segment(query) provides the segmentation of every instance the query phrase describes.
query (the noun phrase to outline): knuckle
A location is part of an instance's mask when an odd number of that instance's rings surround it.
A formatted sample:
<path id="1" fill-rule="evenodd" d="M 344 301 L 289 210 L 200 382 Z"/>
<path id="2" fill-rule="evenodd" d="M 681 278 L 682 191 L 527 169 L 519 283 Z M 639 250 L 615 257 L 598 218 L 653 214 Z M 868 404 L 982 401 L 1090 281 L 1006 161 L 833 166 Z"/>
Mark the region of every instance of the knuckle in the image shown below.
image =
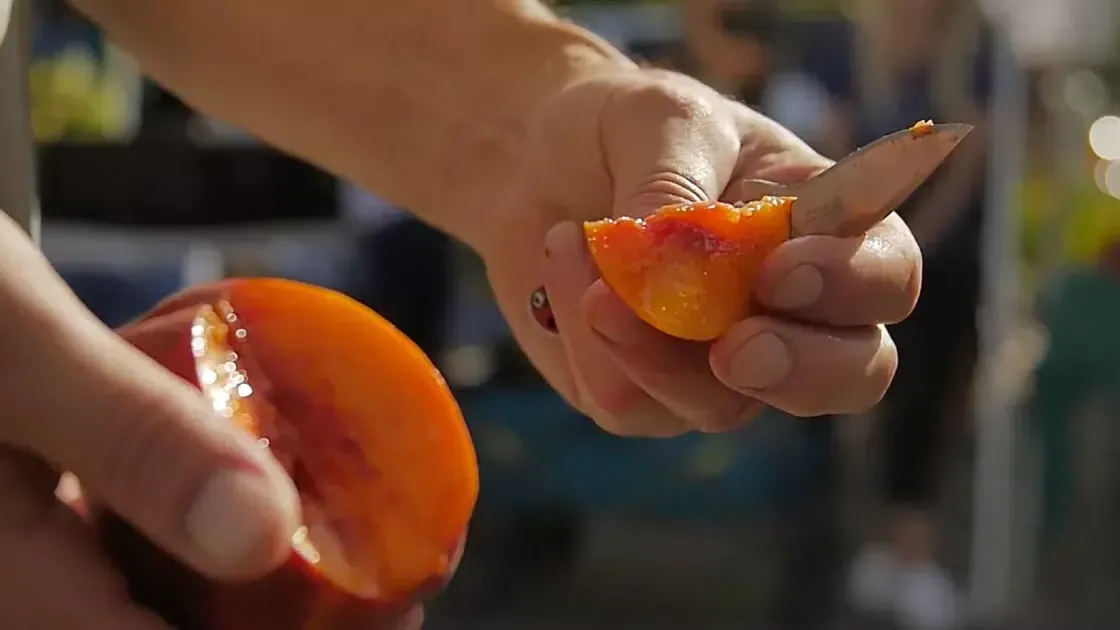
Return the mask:
<path id="1" fill-rule="evenodd" d="M 677 80 L 675 76 L 646 76 L 646 80 L 636 81 L 619 86 L 615 93 L 614 104 L 623 115 L 631 115 L 638 110 L 651 115 L 671 119 L 707 119 L 715 117 L 716 105 L 703 89 L 699 89 L 689 81 Z"/>

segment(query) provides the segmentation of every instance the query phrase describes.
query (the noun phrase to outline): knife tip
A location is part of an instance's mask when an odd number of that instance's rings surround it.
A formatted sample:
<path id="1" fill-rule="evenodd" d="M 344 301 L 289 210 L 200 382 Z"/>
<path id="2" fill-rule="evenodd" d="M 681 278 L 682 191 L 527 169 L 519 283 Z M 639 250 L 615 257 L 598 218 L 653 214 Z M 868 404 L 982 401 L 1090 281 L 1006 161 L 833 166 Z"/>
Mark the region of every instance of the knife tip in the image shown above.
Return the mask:
<path id="1" fill-rule="evenodd" d="M 958 141 L 962 140 L 974 129 L 973 125 L 965 123 L 939 123 L 934 125 L 934 131 L 939 132 L 943 134 L 947 134 Z"/>

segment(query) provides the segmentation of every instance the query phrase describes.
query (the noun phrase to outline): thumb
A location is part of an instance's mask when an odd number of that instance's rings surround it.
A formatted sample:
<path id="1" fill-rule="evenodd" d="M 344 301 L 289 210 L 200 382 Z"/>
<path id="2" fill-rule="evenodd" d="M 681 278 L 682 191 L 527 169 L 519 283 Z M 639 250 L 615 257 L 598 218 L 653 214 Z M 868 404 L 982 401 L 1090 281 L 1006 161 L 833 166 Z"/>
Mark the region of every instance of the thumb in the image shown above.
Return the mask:
<path id="1" fill-rule="evenodd" d="M 255 577 L 280 563 L 290 551 L 290 537 L 298 523 L 298 502 L 290 479 L 255 441 L 226 422 L 192 387 L 94 321 L 78 307 L 68 315 L 66 328 L 36 339 L 15 382 L 7 383 L 25 395 L 17 399 L 13 443 L 39 455 L 60 470 L 72 471 L 87 491 L 158 545 L 201 572 L 217 579 L 237 580 Z M 190 310 L 155 318 L 129 330 L 135 341 L 160 356 L 180 343 L 183 356 L 189 356 Z"/>
<path id="2" fill-rule="evenodd" d="M 608 169 L 614 179 L 613 207 L 615 216 L 644 216 L 666 205 L 719 199 L 735 167 L 741 145 L 738 128 L 715 92 L 691 78 L 669 73 L 644 73 L 631 83 L 617 86 L 613 96 L 603 107 L 602 118 L 603 140 Z"/>

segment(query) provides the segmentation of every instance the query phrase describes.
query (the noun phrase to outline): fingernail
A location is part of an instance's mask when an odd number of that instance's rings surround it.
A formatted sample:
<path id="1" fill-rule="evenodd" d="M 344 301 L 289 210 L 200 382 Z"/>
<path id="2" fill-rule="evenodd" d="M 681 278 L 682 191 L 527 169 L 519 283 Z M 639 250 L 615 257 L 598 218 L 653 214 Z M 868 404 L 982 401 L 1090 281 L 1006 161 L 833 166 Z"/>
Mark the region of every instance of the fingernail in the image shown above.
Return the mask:
<path id="1" fill-rule="evenodd" d="M 772 333 L 761 333 L 744 342 L 735 353 L 730 363 L 728 377 L 729 384 L 737 388 L 749 390 L 763 390 L 771 387 L 782 381 L 791 369 L 793 360 L 789 347 L 780 337 Z"/>
<path id="2" fill-rule="evenodd" d="M 205 557 L 208 566 L 215 574 L 235 576 L 268 568 L 278 551 L 287 545 L 296 523 L 293 506 L 295 499 L 291 489 L 280 487 L 265 474 L 252 470 L 235 469 L 219 472 L 210 479 L 199 494 L 186 516 L 186 530 L 200 554 Z"/>
<path id="3" fill-rule="evenodd" d="M 817 302 L 823 291 L 823 276 L 817 268 L 808 264 L 803 264 L 795 268 L 775 284 L 772 290 L 770 302 L 772 307 L 783 310 L 794 310 L 808 307 Z"/>
<path id="4" fill-rule="evenodd" d="M 642 328 L 645 324 L 614 293 L 607 292 L 593 301 L 588 313 L 588 324 L 598 333 L 612 343 L 625 347 L 631 347 L 640 343 Z"/>

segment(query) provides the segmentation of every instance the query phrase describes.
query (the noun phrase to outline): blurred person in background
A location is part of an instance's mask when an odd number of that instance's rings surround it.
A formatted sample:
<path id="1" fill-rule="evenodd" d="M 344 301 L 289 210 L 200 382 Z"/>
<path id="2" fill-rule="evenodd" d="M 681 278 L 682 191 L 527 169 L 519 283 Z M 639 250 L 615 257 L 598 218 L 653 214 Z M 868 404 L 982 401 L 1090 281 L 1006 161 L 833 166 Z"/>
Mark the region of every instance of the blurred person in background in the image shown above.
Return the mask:
<path id="1" fill-rule="evenodd" d="M 773 0 L 683 0 L 687 70 L 705 83 L 776 120 L 817 148 L 824 139 L 828 109 L 828 94 L 816 79 L 793 64 L 791 27 L 782 11 L 780 3 Z"/>
<path id="2" fill-rule="evenodd" d="M 838 157 L 892 130 L 904 128 L 921 119 L 967 122 L 978 126 L 956 153 L 899 211 L 913 231 L 924 253 L 922 297 L 912 318 L 892 328 L 904 360 L 881 412 L 889 545 L 865 547 L 853 565 L 850 588 L 855 607 L 893 614 L 916 627 L 950 627 L 957 618 L 957 591 L 948 573 L 936 563 L 937 538 L 933 512 L 950 417 L 963 414 L 975 356 L 987 144 L 985 119 L 990 90 L 991 36 L 971 0 L 860 0 L 848 55 L 836 55 L 824 80 L 833 98 L 827 149 Z"/>
<path id="3" fill-rule="evenodd" d="M 628 50 L 631 57 L 644 67 L 681 72 L 687 72 L 688 64 L 683 45 L 680 41 L 671 39 L 654 39 L 637 39 L 629 43 Z"/>
<path id="4" fill-rule="evenodd" d="M 775 251 L 755 296 L 768 312 L 739 322 L 711 347 L 683 343 L 650 329 L 601 282 L 586 249 L 580 222 L 610 216 L 642 216 L 673 203 L 737 200 L 743 179 L 801 182 L 831 166 L 828 160 L 773 121 L 682 75 L 643 70 L 598 37 L 559 19 L 534 0 L 367 2 L 273 0 L 266 9 L 256 0 L 76 0 L 72 3 L 139 59 L 141 66 L 196 108 L 391 200 L 473 247 L 485 261 L 494 293 L 522 348 L 557 391 L 604 429 L 616 434 L 667 437 L 693 431 L 729 431 L 751 421 L 767 405 L 801 416 L 864 410 L 882 398 L 898 363 L 886 324 L 905 319 L 915 304 L 921 255 L 907 226 L 893 213 L 857 242 L 858 253 L 838 260 L 836 239 L 824 236 L 790 240 Z M 73 628 L 167 630 L 165 622 L 131 602 L 83 522 L 54 496 L 60 471 L 71 471 L 98 500 L 181 561 L 214 579 L 246 581 L 285 561 L 301 516 L 291 478 L 253 439 L 215 417 L 207 400 L 131 346 L 170 343 L 194 314 L 190 294 L 164 306 L 164 313 L 114 333 L 83 307 L 19 226 L 33 222 L 28 182 L 10 176 L 0 189 L 0 226 L 0 337 L 7 358 L 0 371 L 0 552 L 0 618 L 13 629 Z M 16 164 L 28 162 L 31 146 L 13 146 L 28 122 L 20 88 L 22 55 L 9 38 L 0 49 L 0 149 Z M 542 284 L 547 290 L 549 318 L 537 311 Z M 0 0 L 0 33 L 6 25 L 11 2 Z"/>

